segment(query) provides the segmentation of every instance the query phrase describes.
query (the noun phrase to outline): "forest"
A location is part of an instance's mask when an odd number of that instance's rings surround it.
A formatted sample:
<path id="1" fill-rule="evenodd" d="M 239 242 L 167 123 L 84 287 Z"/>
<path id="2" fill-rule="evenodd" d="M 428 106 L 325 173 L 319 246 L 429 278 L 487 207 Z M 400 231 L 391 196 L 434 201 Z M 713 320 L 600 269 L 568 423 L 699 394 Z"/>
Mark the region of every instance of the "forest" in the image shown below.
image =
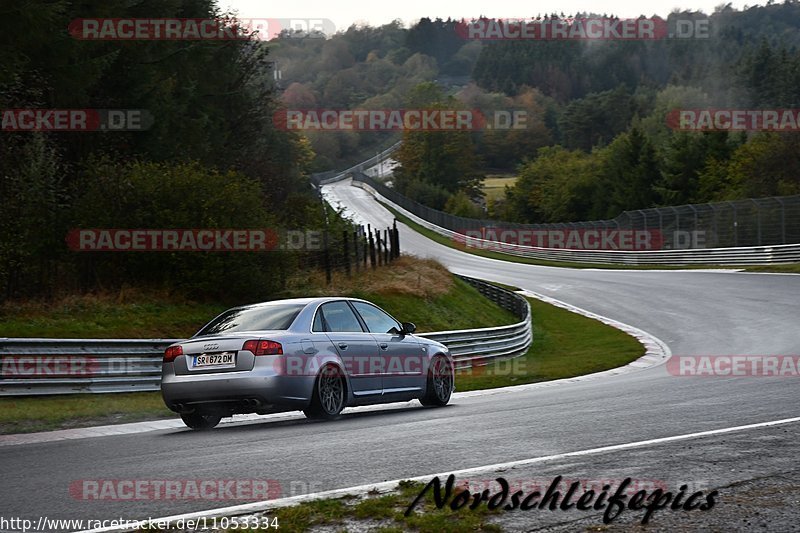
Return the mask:
<path id="1" fill-rule="evenodd" d="M 202 259 L 188 253 L 77 253 L 69 250 L 64 239 L 73 228 L 320 228 L 323 213 L 306 176 L 313 156 L 306 138 L 274 128 L 271 117 L 278 103 L 273 87 L 264 83 L 269 47 L 251 39 L 216 41 L 92 41 L 75 39 L 66 31 L 72 20 L 87 16 L 134 17 L 216 18 L 222 15 L 212 0 L 149 0 L 133 3 L 122 0 L 90 0 L 83 2 L 35 0 L 5 4 L 0 24 L 0 109 L 93 109 L 146 110 L 153 120 L 145 131 L 8 131 L 5 123 L 0 138 L 0 299 L 45 296 L 72 291 L 113 290 L 131 284 L 171 287 L 193 297 L 260 298 L 276 288 L 281 272 L 291 268 L 295 257 L 277 250 L 268 254 L 226 253 L 204 254 Z"/>
<path id="2" fill-rule="evenodd" d="M 463 20 L 422 19 L 407 29 L 398 21 L 378 27 L 352 26 L 328 39 L 278 39 L 272 55 L 281 72 L 281 101 L 290 108 L 378 109 L 426 106 L 481 110 L 487 117 L 499 110 L 523 110 L 528 118 L 525 129 L 448 132 L 405 131 L 395 186 L 411 198 L 455 214 L 527 222 L 561 222 L 613 217 L 627 209 L 800 193 L 800 157 L 796 132 L 681 132 L 668 127 L 666 115 L 677 109 L 791 109 L 800 105 L 800 2 L 788 1 L 740 10 L 721 4 L 713 13 L 685 12 L 659 14 L 669 20 L 707 21 L 707 38 L 682 39 L 573 41 L 565 40 L 470 40 L 464 38 Z M 315 170 L 342 168 L 390 144 L 393 132 L 311 131 L 306 133 L 315 153 Z M 509 173 L 519 178 L 502 199 L 483 199 L 479 185 L 483 176 Z M 544 17 L 571 19 L 614 16 L 606 13 L 552 13 Z"/>
<path id="3" fill-rule="evenodd" d="M 792 0 L 739 10 L 723 4 L 712 13 L 670 13 L 668 18 L 709 19 L 709 38 L 624 41 L 486 41 L 464 38 L 461 20 L 421 19 L 407 25 L 399 20 L 377 27 L 353 25 L 331 35 L 282 33 L 274 39 L 109 41 L 76 39 L 68 30 L 72 21 L 85 16 L 125 17 L 226 18 L 214 0 L 87 0 L 83 2 L 33 0 L 5 5 L 6 15 L 0 22 L 0 110 L 141 110 L 151 119 L 144 131 L 13 131 L 4 120 L 0 143 L 0 298 L 119 287 L 130 279 L 178 288 L 198 296 L 267 294 L 304 259 L 296 254 L 206 254 L 201 262 L 179 254 L 82 254 L 69 251 L 64 238 L 74 228 L 321 228 L 327 216 L 308 176 L 315 172 L 345 168 L 402 139 L 393 186 L 410 197 L 455 214 L 527 222 L 562 222 L 612 217 L 627 209 L 800 193 L 800 143 L 796 132 L 689 132 L 670 129 L 665 118 L 673 110 L 691 108 L 792 109 L 800 106 L 800 3 Z M 525 128 L 469 131 L 288 131 L 275 124 L 274 114 L 285 109 L 416 109 L 477 109 L 489 117 L 496 112 L 525 111 Z M 518 177 L 501 198 L 485 200 L 480 184 L 487 174 Z M 611 16 L 611 14 L 556 14 L 549 17 Z"/>

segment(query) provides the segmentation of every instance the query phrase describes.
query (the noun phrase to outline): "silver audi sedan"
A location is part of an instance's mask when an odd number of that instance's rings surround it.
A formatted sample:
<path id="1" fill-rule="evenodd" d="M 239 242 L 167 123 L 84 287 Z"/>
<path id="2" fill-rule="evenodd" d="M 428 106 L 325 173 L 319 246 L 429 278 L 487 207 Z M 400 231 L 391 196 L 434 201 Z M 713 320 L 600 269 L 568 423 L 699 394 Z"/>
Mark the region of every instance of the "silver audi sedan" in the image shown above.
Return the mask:
<path id="1" fill-rule="evenodd" d="M 345 407 L 418 399 L 425 406 L 445 406 L 454 390 L 454 364 L 447 346 L 415 335 L 413 323 L 401 323 L 377 306 L 365 300 L 337 297 L 281 300 L 233 308 L 216 317 L 191 338 L 167 347 L 163 359 L 161 392 L 167 407 L 180 415 L 187 426 L 194 429 L 211 429 L 224 417 L 239 413 L 264 414 L 301 409 L 309 418 L 336 419 Z"/>

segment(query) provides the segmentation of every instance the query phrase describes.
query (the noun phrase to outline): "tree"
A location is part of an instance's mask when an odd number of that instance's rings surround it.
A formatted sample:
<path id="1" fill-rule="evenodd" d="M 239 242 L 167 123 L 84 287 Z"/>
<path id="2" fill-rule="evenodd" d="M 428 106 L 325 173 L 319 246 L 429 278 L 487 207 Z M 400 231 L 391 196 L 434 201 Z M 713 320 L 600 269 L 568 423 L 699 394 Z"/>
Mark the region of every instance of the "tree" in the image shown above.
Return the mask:
<path id="1" fill-rule="evenodd" d="M 480 207 L 476 205 L 464 191 L 458 191 L 448 199 L 444 207 L 444 211 L 457 216 L 468 218 L 481 218 L 484 214 Z"/>
<path id="2" fill-rule="evenodd" d="M 519 177 L 514 186 L 506 192 L 510 211 L 517 220 L 530 223 L 579 221 L 593 218 L 595 202 L 601 192 L 599 178 L 597 156 L 578 150 L 570 151 L 558 146 L 540 149 L 536 158 L 521 165 L 518 172 Z"/>
<path id="3" fill-rule="evenodd" d="M 462 190 L 471 194 L 476 188 L 476 183 L 479 179 L 477 169 L 479 161 L 475 153 L 469 132 L 452 130 L 442 131 L 425 131 L 408 129 L 403 132 L 403 143 L 394 156 L 401 165 L 396 171 L 399 188 L 406 187 L 409 181 L 417 180 L 427 182 L 441 187 L 451 193 Z M 409 109 L 446 110 L 456 109 L 456 103 L 452 97 L 445 97 L 440 88 L 432 83 L 422 83 L 413 90 L 407 100 Z"/>
<path id="4" fill-rule="evenodd" d="M 605 205 L 606 217 L 613 218 L 624 210 L 649 208 L 656 205 L 657 196 L 654 186 L 660 175 L 659 164 L 654 147 L 639 129 L 634 127 L 630 131 L 620 135 L 602 152 L 602 178 L 606 195 L 600 203 Z"/>
<path id="5" fill-rule="evenodd" d="M 795 133 L 762 133 L 753 137 L 748 143 L 740 145 L 733 153 L 728 164 L 724 167 L 727 177 L 723 187 L 718 189 L 716 193 L 717 199 L 733 199 L 800 194 L 800 141 Z M 715 172 L 710 167 L 700 178 L 707 182 L 712 181 L 719 171 Z"/>

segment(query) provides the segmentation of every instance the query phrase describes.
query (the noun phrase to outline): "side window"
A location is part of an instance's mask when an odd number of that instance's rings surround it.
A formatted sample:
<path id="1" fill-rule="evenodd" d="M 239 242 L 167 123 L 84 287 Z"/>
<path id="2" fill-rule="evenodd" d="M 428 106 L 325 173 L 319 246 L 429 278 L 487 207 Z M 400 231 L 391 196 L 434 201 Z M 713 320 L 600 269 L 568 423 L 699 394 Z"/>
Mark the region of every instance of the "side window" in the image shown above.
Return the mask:
<path id="1" fill-rule="evenodd" d="M 363 332 L 362 328 L 356 316 L 346 302 L 341 301 L 323 304 L 320 308 L 324 316 L 324 320 L 327 325 L 329 332 Z"/>
<path id="2" fill-rule="evenodd" d="M 400 324 L 390 316 L 378 308 L 373 305 L 362 302 L 351 302 L 361 316 L 366 324 L 370 332 L 375 333 L 399 333 L 400 329 Z"/>
<path id="3" fill-rule="evenodd" d="M 313 332 L 324 332 L 325 330 L 323 323 L 322 316 L 322 312 L 321 308 L 317 310 L 315 315 L 313 324 L 312 329 Z"/>

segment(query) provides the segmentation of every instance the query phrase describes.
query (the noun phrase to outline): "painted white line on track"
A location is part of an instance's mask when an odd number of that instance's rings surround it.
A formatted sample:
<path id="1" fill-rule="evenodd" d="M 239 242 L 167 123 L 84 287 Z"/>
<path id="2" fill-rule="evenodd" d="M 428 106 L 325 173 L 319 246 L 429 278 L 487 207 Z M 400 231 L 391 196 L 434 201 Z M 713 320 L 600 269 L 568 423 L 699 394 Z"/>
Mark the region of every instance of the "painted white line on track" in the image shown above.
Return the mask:
<path id="1" fill-rule="evenodd" d="M 459 476 L 489 473 L 527 466 L 543 462 L 653 446 L 705 437 L 770 427 L 800 422 L 800 417 L 790 418 L 665 437 L 556 454 L 482 466 L 442 473 L 434 473 L 382 482 L 320 492 L 316 493 L 264 501 L 153 519 L 154 522 L 172 522 L 224 516 L 239 516 L 298 504 L 315 500 L 341 497 L 347 495 L 359 496 L 377 492 L 388 492 L 396 488 L 401 481 L 415 481 L 426 482 L 435 477 L 445 478 L 451 474 Z M 124 528 L 102 528 L 87 530 L 81 533 L 102 533 L 116 531 L 133 531 L 149 523 L 145 520 Z"/>
<path id="2" fill-rule="evenodd" d="M 785 276 L 800 276 L 800 273 L 784 272 L 770 272 L 748 271 L 741 271 L 742 274 L 755 275 L 762 275 Z M 773 266 L 781 266 L 777 264 Z"/>

